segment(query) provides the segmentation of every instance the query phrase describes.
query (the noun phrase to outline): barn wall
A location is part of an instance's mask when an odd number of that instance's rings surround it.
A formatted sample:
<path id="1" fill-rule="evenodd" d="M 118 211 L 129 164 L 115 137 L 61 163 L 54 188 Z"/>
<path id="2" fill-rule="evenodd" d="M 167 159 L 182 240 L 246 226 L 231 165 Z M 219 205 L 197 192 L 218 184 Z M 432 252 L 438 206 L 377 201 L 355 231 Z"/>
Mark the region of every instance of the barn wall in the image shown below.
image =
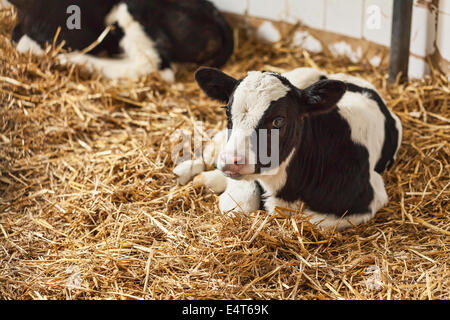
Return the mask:
<path id="1" fill-rule="evenodd" d="M 438 20 L 437 24 L 436 41 L 436 50 L 433 56 L 433 60 L 437 62 L 440 69 L 444 71 L 446 75 L 450 78 L 450 18 L 450 0 L 440 0 L 439 5 L 437 18 Z"/>
<path id="2" fill-rule="evenodd" d="M 364 59 L 375 66 L 387 62 L 386 54 L 390 45 L 393 4 L 393 0 L 317 0 L 313 1 L 297 0 L 212 0 L 220 10 L 236 15 L 246 15 L 259 29 L 258 34 L 267 41 L 275 41 L 283 36 L 282 27 L 283 23 L 292 23 L 300 22 L 305 30 L 298 35 L 299 45 L 309 50 L 315 51 L 319 49 L 329 51 L 337 55 L 345 55 L 355 62 Z M 409 67 L 409 76 L 413 78 L 420 78 L 430 72 L 427 55 L 435 66 L 439 67 L 450 78 L 450 37 L 448 31 L 450 27 L 450 0 L 414 0 Z M 269 20 L 270 24 L 260 21 Z"/>

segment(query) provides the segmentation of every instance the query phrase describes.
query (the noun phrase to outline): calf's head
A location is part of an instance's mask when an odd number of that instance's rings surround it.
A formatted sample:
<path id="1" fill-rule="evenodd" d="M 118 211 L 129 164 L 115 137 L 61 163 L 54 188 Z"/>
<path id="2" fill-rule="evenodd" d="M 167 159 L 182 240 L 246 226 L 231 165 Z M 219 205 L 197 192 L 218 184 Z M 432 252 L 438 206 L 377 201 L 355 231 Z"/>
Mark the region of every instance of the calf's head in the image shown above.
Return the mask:
<path id="1" fill-rule="evenodd" d="M 254 71 L 250 72 L 243 79 L 237 80 L 215 68 L 199 68 L 194 76 L 202 90 L 211 98 L 226 103 L 226 108 L 228 120 L 228 139 L 221 151 L 218 158 L 217 167 L 228 176 L 237 179 L 255 180 L 261 175 L 275 174 L 280 164 L 290 157 L 299 146 L 305 118 L 314 115 L 331 111 L 346 91 L 346 86 L 344 82 L 333 80 L 322 80 L 302 90 L 293 86 L 287 79 L 276 73 Z"/>

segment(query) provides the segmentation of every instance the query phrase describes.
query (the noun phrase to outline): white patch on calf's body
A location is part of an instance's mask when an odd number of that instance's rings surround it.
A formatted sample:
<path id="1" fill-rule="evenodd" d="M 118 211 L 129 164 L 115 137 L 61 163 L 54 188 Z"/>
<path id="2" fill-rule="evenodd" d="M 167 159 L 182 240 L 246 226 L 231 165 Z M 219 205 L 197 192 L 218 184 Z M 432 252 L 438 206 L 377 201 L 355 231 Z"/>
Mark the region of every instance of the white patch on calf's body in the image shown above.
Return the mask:
<path id="1" fill-rule="evenodd" d="M 281 74 L 292 83 L 291 84 L 298 88 L 303 89 L 311 85 L 320 80 L 320 76 L 326 76 L 326 73 L 320 70 L 314 68 L 304 67 L 300 67 L 302 68 L 297 68 L 288 72 Z"/>
<path id="2" fill-rule="evenodd" d="M 356 93 L 347 91 L 338 103 L 338 113 L 346 120 L 350 127 L 351 131 L 351 138 L 353 142 L 360 144 L 367 148 L 369 155 L 370 170 L 374 170 L 376 163 L 380 157 L 384 142 L 385 134 L 384 126 L 385 118 L 379 107 L 375 101 L 369 98 L 364 94 Z"/>
<path id="3" fill-rule="evenodd" d="M 342 73 L 337 74 L 333 74 L 328 76 L 329 79 L 338 80 L 354 84 L 361 87 L 371 89 L 378 93 L 374 85 L 368 81 L 364 79 Z M 402 127 L 401 122 L 398 116 L 393 112 L 389 109 L 387 109 L 390 114 L 395 122 L 395 126 L 398 132 L 397 148 L 394 155 L 394 160 L 396 159 L 398 151 L 400 147 L 402 139 Z M 386 104 L 383 98 L 380 96 L 381 100 Z M 386 121 L 385 117 L 380 110 L 380 112 L 385 120 Z"/>
<path id="4" fill-rule="evenodd" d="M 403 131 L 401 122 L 399 118 L 396 114 L 389 110 L 391 113 L 391 114 L 395 121 L 395 125 L 398 131 L 398 137 L 397 148 L 394 154 L 394 155 L 393 159 L 396 160 L 401 143 L 402 139 Z"/>
<path id="5" fill-rule="evenodd" d="M 113 58 L 101 58 L 87 54 L 82 54 L 79 52 L 71 52 L 73 53 L 57 55 L 59 62 L 63 65 L 71 63 L 82 66 L 87 71 L 91 73 L 95 71 L 99 72 L 106 78 L 114 80 L 124 78 L 135 79 L 148 74 L 157 70 L 155 70 L 143 65 L 138 61 L 131 59 L 127 57 L 115 59 Z"/>
<path id="6" fill-rule="evenodd" d="M 132 16 L 129 12 L 128 10 L 128 6 L 124 3 L 123 2 L 114 6 L 111 10 L 106 16 L 105 19 L 105 23 L 108 25 L 112 25 L 117 22 L 122 28 L 126 28 L 130 26 L 133 22 L 134 20 Z"/>
<path id="7" fill-rule="evenodd" d="M 340 231 L 347 228 L 368 222 L 374 217 L 374 213 L 366 213 L 350 215 L 348 216 L 338 217 L 335 215 L 327 214 L 323 214 L 311 211 L 312 210 L 305 209 L 304 212 L 312 217 L 310 217 L 309 222 L 313 224 L 322 229 L 335 229 L 336 231 Z"/>
<path id="8" fill-rule="evenodd" d="M 32 39 L 27 35 L 23 35 L 19 41 L 16 47 L 17 50 L 22 53 L 26 53 L 31 51 L 32 53 L 36 55 L 40 55 L 44 52 L 40 45 L 35 41 Z"/>
<path id="9" fill-rule="evenodd" d="M 369 206 L 371 210 L 373 215 L 380 209 L 385 206 L 388 201 L 388 197 L 385 189 L 384 182 L 380 174 L 375 171 L 376 170 L 372 170 L 371 172 L 370 170 L 370 183 L 372 187 L 373 191 L 373 197 L 374 197 Z"/>
<path id="10" fill-rule="evenodd" d="M 374 85 L 368 81 L 364 79 L 342 73 L 337 73 L 339 74 L 332 74 L 327 76 L 328 79 L 337 80 L 346 82 L 354 84 L 361 87 L 366 88 L 372 89 L 376 91 L 376 89 Z"/>
<path id="11" fill-rule="evenodd" d="M 328 214 L 316 212 L 305 207 L 304 206 L 303 212 L 308 217 L 308 221 L 313 224 L 322 229 L 331 229 L 335 228 L 339 231 L 352 226 L 368 222 L 376 214 L 371 212 L 370 212 L 339 217 L 334 214 Z M 272 197 L 265 200 L 265 207 L 269 214 L 276 214 L 275 208 L 279 208 L 285 215 L 291 216 L 293 213 L 289 211 L 283 211 L 283 208 L 300 211 L 302 201 L 300 200 L 293 202 L 288 202 L 276 197 Z M 274 208 L 271 210 L 266 208 Z"/>

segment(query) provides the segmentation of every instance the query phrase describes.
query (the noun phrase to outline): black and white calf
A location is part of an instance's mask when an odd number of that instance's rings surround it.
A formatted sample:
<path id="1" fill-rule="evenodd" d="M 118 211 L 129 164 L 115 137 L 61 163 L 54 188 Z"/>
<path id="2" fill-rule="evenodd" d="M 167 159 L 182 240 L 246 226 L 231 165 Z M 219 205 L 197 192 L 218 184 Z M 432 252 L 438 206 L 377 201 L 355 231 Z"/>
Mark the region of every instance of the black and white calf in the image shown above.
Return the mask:
<path id="1" fill-rule="evenodd" d="M 298 209 L 301 202 L 305 203 L 305 212 L 311 214 L 310 221 L 322 227 L 336 227 L 340 229 L 366 222 L 388 201 L 381 174 L 395 160 L 401 140 L 402 128 L 398 117 L 388 110 L 383 100 L 371 84 L 364 80 L 342 74 L 328 75 L 316 70 L 300 68 L 283 75 L 270 72 L 249 72 L 245 78 L 237 80 L 216 69 L 202 68 L 196 72 L 196 79 L 201 87 L 210 97 L 227 103 L 230 134 L 217 159 L 217 168 L 233 180 L 235 190 L 242 181 L 250 182 L 257 181 L 263 190 L 264 208 L 272 214 L 276 207 Z M 259 158 L 260 141 L 271 135 L 259 136 L 256 145 L 250 138 L 251 134 L 262 129 L 277 130 L 279 134 L 279 165 L 266 171 Z M 257 184 L 245 185 L 247 194 L 258 194 Z M 251 207 L 257 202 L 250 195 Z M 243 193 L 238 189 L 234 194 Z"/>
<path id="2" fill-rule="evenodd" d="M 170 62 L 189 62 L 214 66 L 222 66 L 232 54 L 234 43 L 232 30 L 224 18 L 210 2 L 205 0 L 85 0 L 10 0 L 18 8 L 18 23 L 13 32 L 12 40 L 16 42 L 18 50 L 23 52 L 31 50 L 39 55 L 47 43 L 52 43 L 59 26 L 61 29 L 57 44 L 64 39 L 67 47 L 71 48 L 74 52 L 59 56 L 61 63 L 69 62 L 84 65 L 89 71 L 98 70 L 107 78 L 135 78 L 159 70 L 164 79 L 172 82 L 174 77 Z M 116 26 L 107 35 L 98 46 L 91 51 L 92 55 L 79 53 L 96 41 L 108 25 Z M 79 8 L 79 29 L 67 24 L 70 16 L 68 8 L 74 5 Z M 109 58 L 102 58 L 94 55 L 105 52 Z"/>

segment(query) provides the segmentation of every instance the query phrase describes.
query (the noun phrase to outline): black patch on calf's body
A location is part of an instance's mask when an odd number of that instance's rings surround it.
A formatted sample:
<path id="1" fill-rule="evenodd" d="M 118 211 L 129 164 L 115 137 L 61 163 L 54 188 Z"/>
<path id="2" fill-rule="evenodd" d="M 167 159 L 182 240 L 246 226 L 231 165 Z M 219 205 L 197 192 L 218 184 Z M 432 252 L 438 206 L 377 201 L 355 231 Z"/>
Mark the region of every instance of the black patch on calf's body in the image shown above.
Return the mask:
<path id="1" fill-rule="evenodd" d="M 265 191 L 261 185 L 258 181 L 254 181 L 256 188 L 258 191 L 260 197 L 259 210 L 263 210 L 265 209 L 264 206 L 265 199 L 264 195 Z"/>
<path id="2" fill-rule="evenodd" d="M 287 168 L 287 180 L 283 188 L 277 192 L 276 197 L 288 202 L 304 201 L 311 210 L 321 213 L 334 214 L 338 216 L 365 213 L 370 212 L 369 206 L 374 196 L 370 183 L 368 150 L 363 146 L 355 143 L 351 140 L 349 123 L 339 115 L 337 109 L 328 113 L 305 118 L 300 143 Z"/>
<path id="3" fill-rule="evenodd" d="M 162 54 L 160 50 L 158 50 L 161 61 L 159 66 L 159 70 L 162 70 L 167 69 L 171 67 L 171 60 L 168 55 L 164 54 Z"/>
<path id="4" fill-rule="evenodd" d="M 299 91 L 301 98 L 300 104 L 303 106 L 302 110 L 306 115 L 321 113 L 328 113 L 331 109 L 336 108 L 337 103 L 342 97 L 347 89 L 346 85 L 344 82 L 336 80 L 319 80 L 319 81 L 304 89 Z"/>
<path id="5" fill-rule="evenodd" d="M 14 28 L 12 33 L 11 40 L 15 42 L 16 43 L 18 43 L 24 34 L 25 34 L 23 30 L 22 31 L 22 26 L 19 22 Z"/>

